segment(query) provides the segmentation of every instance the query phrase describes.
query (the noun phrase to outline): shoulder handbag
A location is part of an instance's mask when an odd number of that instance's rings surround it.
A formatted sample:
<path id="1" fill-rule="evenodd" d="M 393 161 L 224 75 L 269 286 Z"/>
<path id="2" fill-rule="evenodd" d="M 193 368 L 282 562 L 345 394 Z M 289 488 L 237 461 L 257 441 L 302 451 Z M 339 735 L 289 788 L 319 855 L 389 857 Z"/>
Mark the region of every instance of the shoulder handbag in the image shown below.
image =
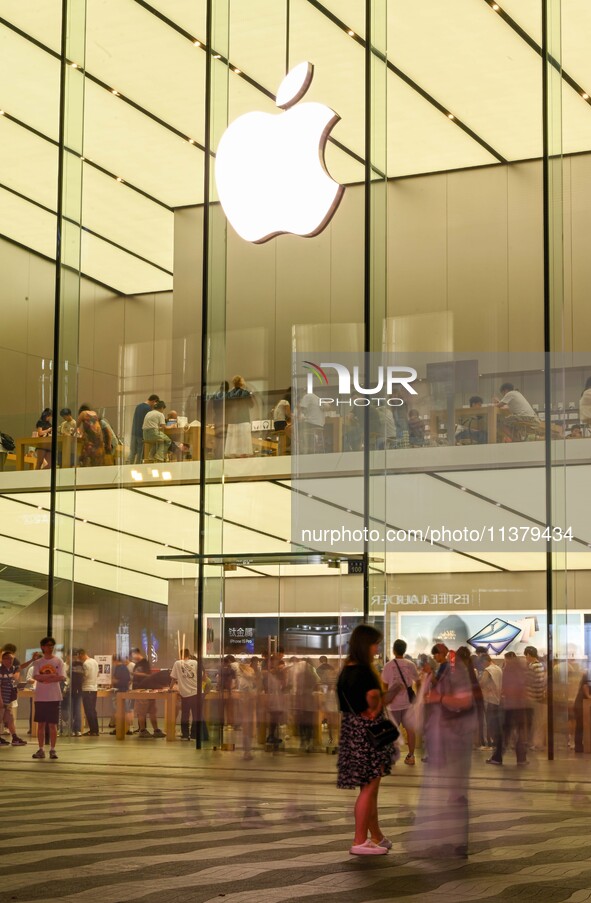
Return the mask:
<path id="1" fill-rule="evenodd" d="M 385 716 L 380 719 L 373 719 L 363 718 L 368 741 L 374 749 L 381 750 L 388 746 L 393 744 L 399 737 L 399 731 L 394 723 Z M 342 694 L 350 710 L 353 715 L 357 714 L 353 710 L 344 692 Z"/>
<path id="2" fill-rule="evenodd" d="M 10 435 L 0 432 L 0 446 L 7 452 L 12 452 L 15 448 L 15 444 L 14 440 Z"/>
<path id="3" fill-rule="evenodd" d="M 410 704 L 413 704 L 416 698 L 416 694 L 413 688 L 406 683 L 404 677 L 397 660 L 395 657 L 394 661 L 398 669 L 401 678 L 407 690 L 408 698 Z"/>

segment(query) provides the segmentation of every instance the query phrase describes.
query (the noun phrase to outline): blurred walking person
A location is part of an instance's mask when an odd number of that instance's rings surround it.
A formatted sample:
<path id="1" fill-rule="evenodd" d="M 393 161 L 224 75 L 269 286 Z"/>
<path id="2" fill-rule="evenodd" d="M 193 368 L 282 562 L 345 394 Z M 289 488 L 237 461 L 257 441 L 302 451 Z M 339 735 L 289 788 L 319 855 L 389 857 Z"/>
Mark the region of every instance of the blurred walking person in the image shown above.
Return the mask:
<path id="1" fill-rule="evenodd" d="M 414 685 L 418 683 L 419 675 L 415 663 L 404 657 L 408 646 L 403 639 L 397 639 L 393 645 L 394 658 L 385 665 L 382 674 L 382 679 L 390 690 L 396 691 L 387 709 L 391 718 L 398 726 L 403 725 L 406 732 L 408 744 L 408 753 L 404 761 L 407 766 L 415 766 L 415 744 L 416 740 L 412 706 L 416 696 Z"/>
<path id="2" fill-rule="evenodd" d="M 460 647 L 455 654 L 453 664 L 447 661 L 440 663 L 439 676 L 424 700 L 430 710 L 429 759 L 424 775 L 419 806 L 420 818 L 416 823 L 421 832 L 420 849 L 425 850 L 425 840 L 433 842 L 427 845 L 429 855 L 466 858 L 468 854 L 469 810 L 468 787 L 471 764 L 473 735 L 477 725 L 477 714 L 473 687 L 477 681 L 467 647 Z M 435 657 L 444 655 L 438 643 L 432 652 Z M 436 729 L 439 737 L 432 736 Z M 438 751 L 432 756 L 432 748 Z"/>
<path id="3" fill-rule="evenodd" d="M 503 762 L 503 746 L 508 747 L 513 736 L 515 740 L 516 762 L 520 767 L 528 764 L 526 759 L 528 728 L 528 701 L 527 666 L 523 659 L 518 659 L 514 654 L 510 657 L 506 657 L 503 671 L 501 695 L 501 702 L 504 715 L 503 730 L 499 734 L 496 747 L 491 757 L 487 760 L 487 764 L 501 766 Z"/>

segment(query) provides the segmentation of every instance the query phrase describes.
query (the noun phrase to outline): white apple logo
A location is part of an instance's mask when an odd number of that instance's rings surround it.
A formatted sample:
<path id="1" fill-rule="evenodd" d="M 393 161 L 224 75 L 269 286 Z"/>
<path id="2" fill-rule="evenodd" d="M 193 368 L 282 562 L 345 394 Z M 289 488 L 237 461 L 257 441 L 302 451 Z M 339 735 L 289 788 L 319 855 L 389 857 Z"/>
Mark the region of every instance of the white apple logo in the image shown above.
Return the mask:
<path id="1" fill-rule="evenodd" d="M 324 163 L 324 150 L 329 133 L 341 117 L 325 105 L 310 101 L 279 115 L 254 112 L 245 114 L 236 119 L 223 134 L 217 149 L 215 172 L 218 195 L 227 218 L 238 234 L 249 242 L 262 243 L 279 234 L 288 233 L 309 237 L 320 233 L 330 221 L 340 202 L 344 188 L 330 177 Z M 313 65 L 305 61 L 292 69 L 280 84 L 275 103 L 283 109 L 294 106 L 305 94 L 313 77 Z"/>

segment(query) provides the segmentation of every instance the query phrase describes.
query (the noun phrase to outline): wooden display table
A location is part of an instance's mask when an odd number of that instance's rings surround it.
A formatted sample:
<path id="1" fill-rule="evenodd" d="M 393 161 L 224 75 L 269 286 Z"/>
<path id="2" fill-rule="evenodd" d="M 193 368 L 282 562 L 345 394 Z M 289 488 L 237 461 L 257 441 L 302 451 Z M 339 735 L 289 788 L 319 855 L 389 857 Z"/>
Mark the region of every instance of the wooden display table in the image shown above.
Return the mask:
<path id="1" fill-rule="evenodd" d="M 164 710 L 165 732 L 167 742 L 173 742 L 176 737 L 176 704 L 177 692 L 168 690 L 131 690 L 123 692 L 117 692 L 116 697 L 116 712 L 115 716 L 116 726 L 116 740 L 125 741 L 127 727 L 125 715 L 125 701 L 129 699 L 149 701 L 162 699 L 164 703 Z"/>
<path id="2" fill-rule="evenodd" d="M 15 439 L 15 464 L 16 470 L 24 470 L 25 466 L 25 456 L 27 448 L 32 447 L 36 449 L 51 450 L 51 437 L 25 437 Z M 61 450 L 61 468 L 71 468 L 73 459 L 77 462 L 79 453 L 82 443 L 82 439 L 75 437 L 61 434 L 57 436 L 57 441 L 58 455 Z M 75 450 L 75 459 L 73 454 Z"/>
<path id="3" fill-rule="evenodd" d="M 444 430 L 447 437 L 443 444 L 456 445 L 456 427 L 467 433 L 473 433 L 475 437 L 478 432 L 487 432 L 487 444 L 493 444 L 497 442 L 498 428 L 497 423 L 499 416 L 503 414 L 497 406 L 491 404 L 480 408 L 461 407 L 454 410 L 454 437 L 447 436 L 448 420 L 448 413 L 447 409 L 431 411 L 430 420 L 430 440 L 437 445 L 440 434 L 440 427 Z"/>
<path id="4" fill-rule="evenodd" d="M 35 705 L 34 688 L 24 688 L 18 690 L 18 700 L 25 699 L 30 699 L 31 703 L 31 722 L 34 723 L 35 719 Z M 99 688 L 97 692 L 97 700 L 111 697 L 113 693 L 112 689 L 104 688 Z M 82 712 L 82 722 L 87 728 L 88 726 L 85 720 L 83 708 L 81 702 Z"/>

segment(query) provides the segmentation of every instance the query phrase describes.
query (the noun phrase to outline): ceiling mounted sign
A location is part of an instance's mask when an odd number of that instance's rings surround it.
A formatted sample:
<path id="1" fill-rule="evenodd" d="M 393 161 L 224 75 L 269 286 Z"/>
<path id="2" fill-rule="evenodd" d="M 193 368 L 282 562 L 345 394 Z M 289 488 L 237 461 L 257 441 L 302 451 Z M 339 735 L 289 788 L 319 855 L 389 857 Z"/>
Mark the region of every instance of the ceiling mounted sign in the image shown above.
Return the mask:
<path id="1" fill-rule="evenodd" d="M 330 222 L 345 189 L 328 174 L 324 160 L 325 147 L 330 132 L 340 117 L 326 105 L 312 102 L 297 105 L 306 92 L 313 78 L 313 65 L 305 61 L 292 69 L 280 84 L 275 103 L 286 112 L 274 115 L 258 111 L 245 114 L 236 119 L 223 134 L 216 153 L 215 177 L 220 202 L 229 222 L 244 240 L 261 244 L 277 235 L 286 233 L 309 237 L 319 234 Z"/>

